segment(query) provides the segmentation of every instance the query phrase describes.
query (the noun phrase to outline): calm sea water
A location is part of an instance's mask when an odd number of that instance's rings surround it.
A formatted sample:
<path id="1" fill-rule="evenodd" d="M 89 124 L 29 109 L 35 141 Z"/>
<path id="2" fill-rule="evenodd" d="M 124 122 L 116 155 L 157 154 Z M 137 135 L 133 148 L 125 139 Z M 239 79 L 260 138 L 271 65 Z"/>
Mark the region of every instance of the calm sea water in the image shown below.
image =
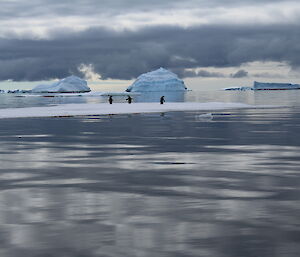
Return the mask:
<path id="1" fill-rule="evenodd" d="M 0 257 L 7 257 L 96 257 L 147 256 L 267 257 L 298 257 L 300 250 L 300 114 L 300 91 L 254 92 L 220 92 L 191 92 L 182 99 L 202 102 L 215 101 L 281 105 L 285 108 L 213 111 L 211 119 L 202 119 L 204 112 L 194 112 L 55 118 L 0 119 Z M 10 95 L 0 95 L 0 108 L 49 105 L 71 102 L 105 102 L 107 98 L 59 98 L 17 97 Z"/>

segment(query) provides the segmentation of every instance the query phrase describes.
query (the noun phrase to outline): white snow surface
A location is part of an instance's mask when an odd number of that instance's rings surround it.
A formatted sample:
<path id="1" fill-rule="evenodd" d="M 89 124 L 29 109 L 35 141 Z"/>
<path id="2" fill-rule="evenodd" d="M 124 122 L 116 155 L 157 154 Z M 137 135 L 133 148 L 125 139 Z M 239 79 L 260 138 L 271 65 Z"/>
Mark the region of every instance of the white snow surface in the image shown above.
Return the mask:
<path id="1" fill-rule="evenodd" d="M 83 116 L 92 115 L 122 114 L 145 113 L 154 113 L 176 111 L 191 111 L 214 110 L 256 108 L 267 108 L 271 106 L 257 106 L 238 103 L 230 103 L 214 102 L 202 103 L 188 102 L 174 103 L 169 102 L 162 105 L 158 103 L 135 103 L 131 104 L 123 103 L 116 103 L 111 105 L 107 103 L 93 104 L 66 104 L 54 106 L 42 107 L 16 108 L 0 109 L 0 119 L 9 118 L 43 117 Z"/>
<path id="2" fill-rule="evenodd" d="M 89 92 L 91 91 L 89 87 L 87 86 L 87 82 L 79 77 L 75 76 L 71 76 L 67 77 L 57 82 L 53 83 L 49 85 L 39 85 L 32 89 L 33 94 L 34 93 L 72 93 Z"/>
<path id="3" fill-rule="evenodd" d="M 174 91 L 185 91 L 186 89 L 184 82 L 180 79 L 178 77 L 175 73 L 169 71 L 163 68 L 162 68 L 140 75 L 132 85 L 128 87 L 126 91 L 129 92 L 136 92 L 159 91 L 163 91 L 167 92 Z"/>

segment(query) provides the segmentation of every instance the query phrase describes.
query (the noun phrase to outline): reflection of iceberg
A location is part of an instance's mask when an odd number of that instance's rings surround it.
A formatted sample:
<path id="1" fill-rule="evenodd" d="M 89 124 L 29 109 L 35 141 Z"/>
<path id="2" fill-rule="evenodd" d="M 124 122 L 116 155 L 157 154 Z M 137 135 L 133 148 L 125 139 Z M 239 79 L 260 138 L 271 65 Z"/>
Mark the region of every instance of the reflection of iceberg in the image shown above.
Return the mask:
<path id="1" fill-rule="evenodd" d="M 195 117 L 196 121 L 206 122 L 214 120 L 213 119 L 213 114 L 211 113 L 207 113 L 205 114 L 196 115 Z"/>
<path id="2" fill-rule="evenodd" d="M 160 68 L 160 69 L 140 75 L 137 79 L 132 85 L 128 87 L 126 91 L 129 92 L 143 92 L 164 91 L 168 91 L 166 92 L 173 91 L 171 92 L 178 91 L 186 91 L 186 88 L 183 81 L 179 79 L 177 75 L 163 68 Z"/>
<path id="3" fill-rule="evenodd" d="M 184 102 L 184 100 L 185 92 L 178 91 L 176 92 L 171 92 L 162 91 L 158 92 L 145 92 L 138 94 L 140 95 L 133 96 L 134 102 L 159 102 L 161 96 L 164 96 L 166 102 Z"/>
<path id="4" fill-rule="evenodd" d="M 32 89 L 33 94 L 34 93 L 76 93 L 89 92 L 91 91 L 89 87 L 87 86 L 87 82 L 75 76 L 70 76 L 68 77 L 63 79 L 59 81 L 49 85 L 39 85 Z"/>
<path id="5" fill-rule="evenodd" d="M 300 89 L 300 85 L 299 84 L 283 83 L 272 83 L 256 82 L 255 80 L 253 88 L 255 90 L 283 90 L 296 89 Z"/>

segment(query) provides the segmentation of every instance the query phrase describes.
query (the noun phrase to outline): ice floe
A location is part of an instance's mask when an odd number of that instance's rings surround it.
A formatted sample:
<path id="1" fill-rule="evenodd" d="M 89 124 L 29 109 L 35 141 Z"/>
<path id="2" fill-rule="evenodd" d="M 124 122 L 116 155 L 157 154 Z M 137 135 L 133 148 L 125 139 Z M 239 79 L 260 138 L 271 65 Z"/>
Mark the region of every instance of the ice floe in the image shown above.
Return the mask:
<path id="1" fill-rule="evenodd" d="M 158 103 L 135 103 L 131 104 L 121 103 L 116 103 L 111 105 L 106 103 L 92 104 L 65 104 L 54 106 L 40 107 L 18 108 L 0 109 L 0 118 L 15 118 L 38 117 L 46 117 L 69 116 L 103 115 L 112 114 L 154 113 L 177 111 L 192 111 L 215 110 L 234 109 L 267 108 L 270 106 L 257 106 L 240 103 L 228 103 L 216 102 L 200 103 L 192 102 L 170 103 L 170 102 L 162 105 Z"/>

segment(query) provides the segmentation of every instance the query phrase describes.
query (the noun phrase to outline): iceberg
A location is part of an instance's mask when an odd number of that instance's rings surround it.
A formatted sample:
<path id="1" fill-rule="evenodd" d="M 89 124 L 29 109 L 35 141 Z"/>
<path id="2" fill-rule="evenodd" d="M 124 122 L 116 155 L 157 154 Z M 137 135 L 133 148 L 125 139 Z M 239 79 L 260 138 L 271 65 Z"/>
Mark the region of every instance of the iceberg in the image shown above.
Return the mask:
<path id="1" fill-rule="evenodd" d="M 253 87 L 231 87 L 229 88 L 224 88 L 224 90 L 229 91 L 229 90 L 234 91 L 244 91 L 253 90 Z"/>
<path id="2" fill-rule="evenodd" d="M 78 93 L 89 92 L 91 91 L 89 87 L 87 86 L 87 82 L 84 80 L 76 76 L 72 75 L 72 76 L 67 77 L 57 82 L 53 83 L 49 85 L 39 85 L 34 88 L 33 88 L 31 92 L 36 93 Z"/>
<path id="3" fill-rule="evenodd" d="M 254 84 L 253 89 L 256 90 L 285 90 L 296 89 L 300 89 L 300 84 L 282 83 L 271 83 L 259 82 L 255 81 Z"/>
<path id="4" fill-rule="evenodd" d="M 149 92 L 160 91 L 169 92 L 180 91 L 182 92 L 187 90 L 183 81 L 183 80 L 179 79 L 177 75 L 175 73 L 171 72 L 166 69 L 162 68 L 157 69 L 157 70 L 145 73 L 139 76 L 133 84 L 126 89 L 127 92 Z"/>
<path id="5" fill-rule="evenodd" d="M 236 87 L 224 88 L 224 90 L 231 90 L 240 91 L 257 90 L 285 90 L 300 89 L 300 84 L 282 83 L 274 83 L 260 82 L 254 81 L 254 83 L 253 87 Z"/>

